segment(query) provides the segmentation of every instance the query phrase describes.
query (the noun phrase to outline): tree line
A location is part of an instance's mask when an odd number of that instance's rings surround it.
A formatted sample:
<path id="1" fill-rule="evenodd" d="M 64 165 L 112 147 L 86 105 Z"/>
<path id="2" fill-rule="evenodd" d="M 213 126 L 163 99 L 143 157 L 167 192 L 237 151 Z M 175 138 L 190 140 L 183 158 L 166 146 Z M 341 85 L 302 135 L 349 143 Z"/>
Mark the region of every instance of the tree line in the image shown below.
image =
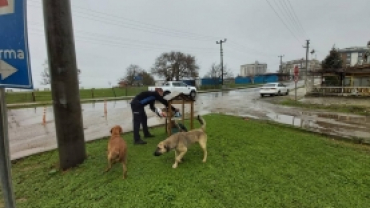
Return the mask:
<path id="1" fill-rule="evenodd" d="M 143 68 L 136 64 L 131 64 L 125 69 L 124 76 L 118 80 L 118 86 L 123 86 L 154 85 L 155 81 L 154 76 L 156 76 L 162 80 L 171 81 L 175 80 L 177 81 L 185 79 L 194 79 L 199 77 L 199 66 L 197 63 L 196 57 L 190 54 L 186 54 L 182 52 L 176 51 L 172 51 L 170 52 L 165 52 L 161 54 L 156 58 L 152 68 L 148 70 L 143 69 Z M 212 63 L 208 71 L 204 76 L 204 78 L 221 79 L 222 73 L 222 68 L 220 64 Z M 50 71 L 46 60 L 44 65 L 44 69 L 41 74 L 42 80 L 40 83 L 44 85 L 50 84 Z M 224 79 L 230 78 L 234 77 L 231 69 L 224 65 L 223 68 Z M 79 77 L 80 81 L 80 74 L 82 70 L 78 69 Z"/>

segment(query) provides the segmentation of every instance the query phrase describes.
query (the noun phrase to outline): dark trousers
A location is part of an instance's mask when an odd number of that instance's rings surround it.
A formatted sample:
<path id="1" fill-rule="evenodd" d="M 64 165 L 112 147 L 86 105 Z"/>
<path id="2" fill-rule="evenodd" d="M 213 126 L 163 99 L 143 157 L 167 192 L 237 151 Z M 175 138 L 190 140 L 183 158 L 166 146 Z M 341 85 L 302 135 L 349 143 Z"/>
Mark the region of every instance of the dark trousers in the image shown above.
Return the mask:
<path id="1" fill-rule="evenodd" d="M 133 127 L 134 137 L 134 141 L 136 141 L 140 140 L 140 133 L 139 135 L 140 128 L 140 124 L 142 125 L 144 136 L 146 136 L 150 134 L 148 130 L 147 121 L 147 117 L 146 113 L 144 109 L 144 106 L 139 103 L 133 102 L 132 104 L 131 102 L 131 106 L 133 117 Z"/>

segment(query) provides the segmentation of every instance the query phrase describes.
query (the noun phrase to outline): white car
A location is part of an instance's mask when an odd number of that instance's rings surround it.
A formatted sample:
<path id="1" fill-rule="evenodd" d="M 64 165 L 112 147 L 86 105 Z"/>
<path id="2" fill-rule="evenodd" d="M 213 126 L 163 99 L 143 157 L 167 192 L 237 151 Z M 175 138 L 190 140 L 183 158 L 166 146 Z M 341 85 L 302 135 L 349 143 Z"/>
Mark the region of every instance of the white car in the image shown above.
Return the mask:
<path id="1" fill-rule="evenodd" d="M 194 99 L 195 99 L 197 91 L 196 87 L 188 85 L 185 83 L 181 81 L 167 81 L 169 82 L 165 82 L 162 86 L 149 86 L 148 89 L 150 91 L 155 91 L 156 88 L 162 88 L 164 92 L 164 96 L 171 93 L 172 92 L 183 93 L 187 95 L 189 95 Z"/>
<path id="2" fill-rule="evenodd" d="M 285 85 L 281 83 L 270 83 L 266 84 L 261 87 L 259 92 L 262 98 L 265 95 L 271 95 L 269 96 L 280 95 L 287 95 L 289 94 L 289 90 L 286 85 Z"/>

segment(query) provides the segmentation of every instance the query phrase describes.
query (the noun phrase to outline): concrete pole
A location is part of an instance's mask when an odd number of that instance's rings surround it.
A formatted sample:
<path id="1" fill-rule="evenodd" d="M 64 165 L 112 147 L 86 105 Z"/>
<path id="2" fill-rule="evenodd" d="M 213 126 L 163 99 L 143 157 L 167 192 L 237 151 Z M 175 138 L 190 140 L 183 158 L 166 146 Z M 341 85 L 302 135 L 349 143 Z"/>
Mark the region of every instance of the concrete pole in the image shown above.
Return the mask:
<path id="1" fill-rule="evenodd" d="M 75 49 L 70 2 L 70 0 L 57 1 L 55 0 L 43 0 L 44 21 L 49 65 L 50 69 L 52 94 L 55 122 L 56 131 L 59 154 L 60 168 L 63 170 L 76 166 L 84 161 L 86 157 L 84 134 L 79 90 L 78 69 L 77 69 Z"/>
<path id="2" fill-rule="evenodd" d="M 305 66 L 306 64 L 305 69 L 305 82 L 306 92 L 307 94 L 308 86 L 308 80 L 307 82 L 308 78 L 308 58 L 309 48 L 310 40 L 306 40 L 306 48 L 305 46 L 306 50 L 306 62 Z"/>
<path id="3" fill-rule="evenodd" d="M 223 51 L 222 44 L 226 42 L 226 39 L 223 40 L 217 41 L 216 40 L 216 44 L 220 44 L 220 57 L 221 61 L 220 59 L 221 63 L 221 77 L 222 89 L 223 87 L 224 82 L 223 77 L 224 74 L 223 69 Z"/>

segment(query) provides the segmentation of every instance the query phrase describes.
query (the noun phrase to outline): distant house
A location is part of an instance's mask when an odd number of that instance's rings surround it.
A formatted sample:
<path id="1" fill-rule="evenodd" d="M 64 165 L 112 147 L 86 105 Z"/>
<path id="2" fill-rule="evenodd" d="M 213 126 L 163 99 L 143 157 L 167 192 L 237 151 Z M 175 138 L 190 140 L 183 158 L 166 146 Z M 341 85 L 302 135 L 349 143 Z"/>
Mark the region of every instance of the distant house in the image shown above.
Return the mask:
<path id="1" fill-rule="evenodd" d="M 370 64 L 370 59 L 365 63 L 364 64 L 363 59 L 364 53 L 368 50 L 370 50 L 366 47 L 351 47 L 347 48 L 339 49 L 338 51 L 340 54 L 343 61 L 343 68 L 350 67 L 352 67 L 356 65 Z"/>
<path id="2" fill-rule="evenodd" d="M 294 74 L 294 67 L 297 66 L 298 66 L 300 75 L 305 75 L 306 69 L 306 62 L 304 58 L 300 59 L 292 60 L 284 62 L 283 62 L 281 66 L 280 66 L 282 74 L 283 73 L 290 74 L 292 77 Z M 321 62 L 315 59 L 311 59 L 313 60 L 308 60 L 308 72 L 311 71 L 317 71 L 321 69 Z"/>

